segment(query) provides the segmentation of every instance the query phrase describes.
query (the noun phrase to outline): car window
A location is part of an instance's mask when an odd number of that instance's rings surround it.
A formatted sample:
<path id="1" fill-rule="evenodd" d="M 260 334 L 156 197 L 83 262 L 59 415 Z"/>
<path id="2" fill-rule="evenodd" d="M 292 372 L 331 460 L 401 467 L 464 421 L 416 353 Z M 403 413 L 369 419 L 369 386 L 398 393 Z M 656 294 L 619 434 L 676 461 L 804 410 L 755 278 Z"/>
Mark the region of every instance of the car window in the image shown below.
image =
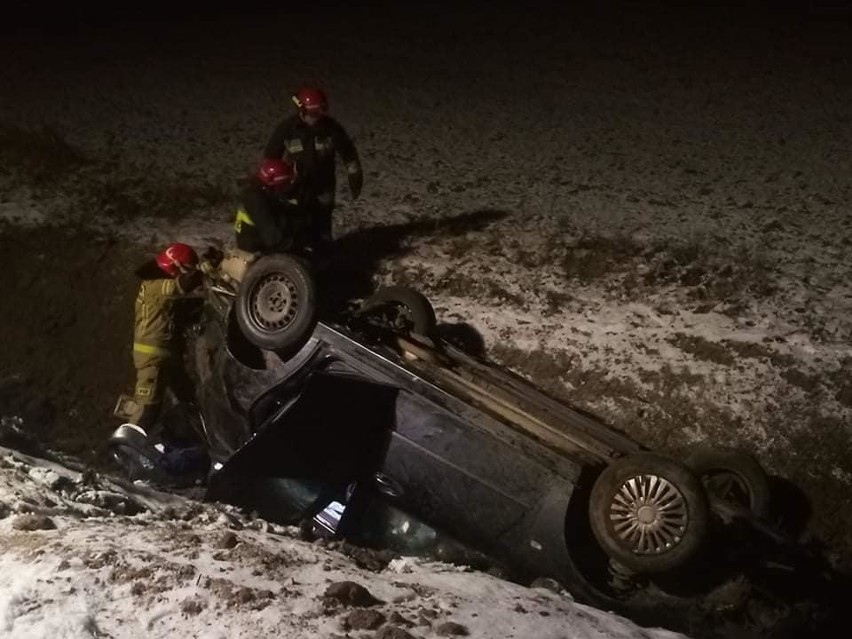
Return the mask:
<path id="1" fill-rule="evenodd" d="M 425 523 L 414 515 L 395 506 L 374 492 L 367 499 L 361 493 L 361 498 L 365 503 L 354 514 L 358 521 L 344 519 L 346 537 L 354 542 L 365 546 L 391 549 L 403 555 L 413 555 L 451 563 L 462 564 L 485 570 L 498 564 L 494 559 L 462 543 L 454 537 Z M 341 517 L 348 518 L 349 512 L 343 512 Z"/>
<path id="2" fill-rule="evenodd" d="M 283 477 L 267 476 L 244 477 L 231 474 L 224 465 L 223 470 L 212 476 L 209 484 L 206 499 L 235 504 L 248 511 L 252 511 L 269 521 L 286 525 L 296 524 L 306 517 L 319 511 L 339 493 L 339 487 L 321 482 L 304 479 L 292 479 Z"/>
<path id="3" fill-rule="evenodd" d="M 275 486 L 274 498 L 282 500 L 282 510 L 303 507 L 306 513 L 317 504 L 302 496 L 303 487 L 298 482 L 309 482 L 312 490 L 333 492 L 361 478 L 371 476 L 379 469 L 395 420 L 396 389 L 351 376 L 320 372 L 312 374 L 293 402 L 261 425 L 251 440 L 231 457 L 218 474 L 220 485 L 230 476 L 247 485 Z"/>

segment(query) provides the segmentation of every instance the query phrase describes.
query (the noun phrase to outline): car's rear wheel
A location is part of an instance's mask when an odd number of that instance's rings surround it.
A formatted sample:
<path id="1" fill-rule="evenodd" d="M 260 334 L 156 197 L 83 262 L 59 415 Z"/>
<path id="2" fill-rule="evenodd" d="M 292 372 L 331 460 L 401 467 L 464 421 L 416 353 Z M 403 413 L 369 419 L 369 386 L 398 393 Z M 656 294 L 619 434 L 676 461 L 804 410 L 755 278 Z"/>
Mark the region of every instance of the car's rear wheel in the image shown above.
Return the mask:
<path id="1" fill-rule="evenodd" d="M 674 569 L 682 565 L 695 555 L 704 541 L 708 525 L 709 509 L 705 492 L 698 478 L 686 467 L 669 458 L 654 453 L 639 453 L 616 460 L 605 468 L 592 487 L 589 508 L 590 522 L 593 534 L 604 550 L 611 558 L 632 570 L 643 573 L 656 573 Z"/>
<path id="2" fill-rule="evenodd" d="M 421 293 L 411 288 L 400 286 L 394 286 L 380 289 L 365 301 L 361 312 L 373 316 L 380 315 L 383 323 L 390 329 L 400 332 L 411 332 L 426 336 L 433 334 L 437 325 L 436 315 L 434 309 L 428 299 Z"/>
<path id="3" fill-rule="evenodd" d="M 709 495 L 734 507 L 748 510 L 754 517 L 765 520 L 769 518 L 771 509 L 771 489 L 767 475 L 755 459 L 742 451 L 729 448 L 718 448 L 706 446 L 699 446 L 690 451 L 684 463 L 699 477 Z"/>
<path id="4" fill-rule="evenodd" d="M 263 256 L 250 265 L 238 290 L 234 310 L 238 326 L 248 340 L 253 344 L 263 349 L 283 353 L 293 352 L 307 341 L 315 325 L 317 308 L 315 282 L 306 265 L 292 256 L 281 254 Z"/>

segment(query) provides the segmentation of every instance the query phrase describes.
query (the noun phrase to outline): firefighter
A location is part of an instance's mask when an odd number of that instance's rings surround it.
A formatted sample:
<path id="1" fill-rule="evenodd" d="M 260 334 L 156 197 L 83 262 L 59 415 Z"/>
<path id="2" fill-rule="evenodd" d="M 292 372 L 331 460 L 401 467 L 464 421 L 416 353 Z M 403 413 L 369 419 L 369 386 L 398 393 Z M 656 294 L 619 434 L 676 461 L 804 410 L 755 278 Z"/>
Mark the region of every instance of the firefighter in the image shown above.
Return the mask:
<path id="1" fill-rule="evenodd" d="M 332 240 L 332 213 L 335 206 L 336 188 L 336 154 L 340 155 L 345 167 L 352 199 L 357 199 L 361 192 L 363 181 L 362 166 L 356 149 L 351 139 L 341 124 L 328 115 L 328 101 L 324 91 L 315 87 L 304 87 L 291 97 L 298 111 L 280 123 L 272 134 L 264 150 L 264 157 L 268 159 L 287 157 L 294 161 L 304 184 L 304 203 L 311 211 L 311 225 L 310 230 L 313 243 L 319 248 L 328 245 Z"/>
<path id="2" fill-rule="evenodd" d="M 190 381 L 182 365 L 180 350 L 180 331 L 187 305 L 180 302 L 191 296 L 203 281 L 203 271 L 210 268 L 210 260 L 201 263 L 195 251 L 186 244 L 172 243 L 150 260 L 137 269 L 136 274 L 141 280 L 135 302 L 133 359 L 136 375 L 134 394 L 123 415 L 131 423 L 145 429 L 157 422 L 165 389 L 170 389 L 179 401 L 191 401 L 193 395 Z M 215 249 L 210 249 L 204 256 L 214 260 Z"/>
<path id="3" fill-rule="evenodd" d="M 287 159 L 264 159 L 242 195 L 242 206 L 237 210 L 234 226 L 237 248 L 253 253 L 287 252 L 304 246 L 307 242 L 307 235 L 310 222 L 310 213 L 303 204 L 294 163 Z"/>

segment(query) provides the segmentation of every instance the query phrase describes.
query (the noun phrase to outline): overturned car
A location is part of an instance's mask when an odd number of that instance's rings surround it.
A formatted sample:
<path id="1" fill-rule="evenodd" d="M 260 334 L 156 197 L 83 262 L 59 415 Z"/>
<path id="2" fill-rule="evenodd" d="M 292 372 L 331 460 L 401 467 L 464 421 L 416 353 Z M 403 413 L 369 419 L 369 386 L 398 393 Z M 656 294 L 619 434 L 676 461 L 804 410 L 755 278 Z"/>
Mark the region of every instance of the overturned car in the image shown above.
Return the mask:
<path id="1" fill-rule="evenodd" d="M 318 321 L 314 290 L 295 259 L 269 255 L 249 265 L 241 281 L 212 285 L 188 340 L 190 365 L 196 383 L 198 427 L 209 462 L 206 498 L 236 504 L 277 523 L 302 525 L 315 534 L 406 551 L 426 550 L 444 558 L 485 556 L 522 578 L 551 577 L 590 602 L 626 600 L 645 576 L 677 574 L 705 553 L 717 521 L 748 520 L 760 527 L 769 507 L 769 485 L 763 470 L 751 457 L 731 450 L 697 449 L 683 461 L 652 452 L 588 415 L 554 399 L 524 379 L 439 338 L 434 309 L 423 295 L 401 286 L 382 289 L 361 304 Z M 131 459 L 162 474 L 162 460 L 138 430 L 128 426 L 112 437 L 115 450 L 124 461 Z"/>

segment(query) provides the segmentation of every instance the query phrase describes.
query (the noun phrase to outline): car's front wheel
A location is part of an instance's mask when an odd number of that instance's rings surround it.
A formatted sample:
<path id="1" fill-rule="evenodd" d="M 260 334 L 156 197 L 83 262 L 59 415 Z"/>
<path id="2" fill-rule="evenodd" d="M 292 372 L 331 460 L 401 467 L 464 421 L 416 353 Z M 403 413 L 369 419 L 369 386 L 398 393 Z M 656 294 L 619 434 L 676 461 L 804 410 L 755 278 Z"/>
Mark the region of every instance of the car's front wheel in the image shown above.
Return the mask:
<path id="1" fill-rule="evenodd" d="M 379 316 L 383 324 L 392 330 L 399 332 L 411 332 L 425 336 L 429 336 L 434 333 L 437 323 L 435 311 L 428 299 L 421 293 L 413 289 L 402 286 L 394 286 L 380 289 L 365 301 L 360 313 L 371 316 Z"/>
<path id="2" fill-rule="evenodd" d="M 309 337 L 315 325 L 317 308 L 315 282 L 307 267 L 299 260 L 289 255 L 275 254 L 262 257 L 250 265 L 240 285 L 234 307 L 237 324 L 247 339 L 260 348 L 280 353 L 291 352 L 302 346 Z"/>
<path id="3" fill-rule="evenodd" d="M 590 522 L 593 534 L 604 550 L 611 558 L 632 570 L 642 573 L 657 573 L 674 569 L 682 565 L 695 555 L 705 539 L 708 526 L 709 508 L 705 492 L 699 480 L 688 468 L 669 458 L 654 453 L 638 453 L 614 461 L 602 472 L 592 487 L 589 508 Z"/>

